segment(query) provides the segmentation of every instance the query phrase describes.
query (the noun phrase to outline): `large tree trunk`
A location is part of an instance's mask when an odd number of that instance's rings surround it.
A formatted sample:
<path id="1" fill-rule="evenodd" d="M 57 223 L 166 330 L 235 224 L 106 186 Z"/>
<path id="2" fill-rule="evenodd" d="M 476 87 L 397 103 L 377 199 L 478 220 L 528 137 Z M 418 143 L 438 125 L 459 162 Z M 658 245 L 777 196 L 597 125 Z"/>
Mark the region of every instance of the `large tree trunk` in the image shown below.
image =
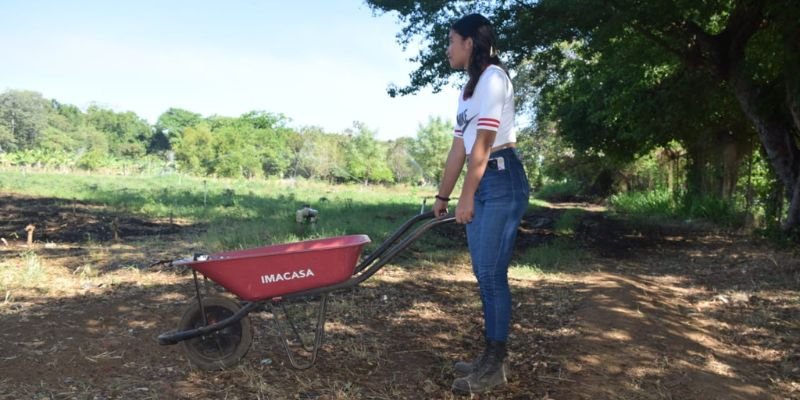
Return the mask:
<path id="1" fill-rule="evenodd" d="M 738 180 L 740 154 L 736 143 L 727 143 L 722 145 L 722 153 L 721 157 L 722 163 L 722 172 L 721 197 L 727 201 L 731 200 L 735 191 Z"/>
<path id="2" fill-rule="evenodd" d="M 784 186 L 790 201 L 789 212 L 783 228 L 788 230 L 800 228 L 800 162 L 800 150 L 794 136 L 800 131 L 800 123 L 796 105 L 798 82 L 797 73 L 800 62 L 798 58 L 800 31 L 794 21 L 785 27 L 783 34 L 788 57 L 784 61 L 784 83 L 790 85 L 787 92 L 791 98 L 784 105 L 789 105 L 789 113 L 785 108 L 776 105 L 774 99 L 774 88 L 759 86 L 746 72 L 745 48 L 754 34 L 763 27 L 767 0 L 743 0 L 736 2 L 724 30 L 716 34 L 710 34 L 694 23 L 687 23 L 688 30 L 696 47 L 683 58 L 690 65 L 699 58 L 717 71 L 721 79 L 730 83 L 736 98 L 746 116 L 753 124 L 776 175 Z"/>
<path id="3" fill-rule="evenodd" d="M 800 70 L 800 29 L 796 29 L 795 31 L 787 34 L 786 45 L 787 43 L 787 60 L 785 68 L 786 103 L 794 126 L 794 131 L 789 140 L 796 150 L 799 144 L 797 135 L 800 134 L 800 76 L 797 75 Z M 797 173 L 795 179 L 793 190 L 791 192 L 787 218 L 784 228 L 791 229 L 800 227 L 800 173 Z"/>
<path id="4" fill-rule="evenodd" d="M 763 106 L 771 103 L 762 100 L 761 91 L 744 73 L 740 67 L 732 71 L 731 80 L 735 95 L 743 111 L 753 123 L 770 162 L 777 176 L 783 184 L 790 199 L 790 204 L 787 217 L 783 227 L 788 230 L 800 227 L 800 151 L 794 138 L 796 130 L 800 128 L 795 126 L 793 122 L 781 117 L 780 112 L 775 110 L 765 110 Z"/>
<path id="5" fill-rule="evenodd" d="M 721 193 L 722 180 L 714 177 L 714 171 L 720 168 L 719 161 L 719 149 L 715 138 L 711 134 L 706 136 L 695 138 L 685 143 L 688 158 L 687 160 L 686 183 L 687 197 L 683 200 L 687 201 L 687 207 L 697 200 L 710 197 L 719 198 Z"/>

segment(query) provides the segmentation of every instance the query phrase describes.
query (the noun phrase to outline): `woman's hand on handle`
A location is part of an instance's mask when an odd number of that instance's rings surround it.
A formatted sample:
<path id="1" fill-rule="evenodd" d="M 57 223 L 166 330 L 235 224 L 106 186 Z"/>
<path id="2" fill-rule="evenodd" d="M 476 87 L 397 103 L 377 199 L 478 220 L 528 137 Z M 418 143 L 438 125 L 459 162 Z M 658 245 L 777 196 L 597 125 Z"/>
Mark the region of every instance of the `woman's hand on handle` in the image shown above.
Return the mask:
<path id="1" fill-rule="evenodd" d="M 455 213 L 456 222 L 460 224 L 467 224 L 471 222 L 473 218 L 474 214 L 474 196 L 468 196 L 459 198 Z"/>
<path id="2" fill-rule="evenodd" d="M 434 216 L 438 219 L 445 217 L 448 213 L 448 202 L 437 198 L 434 203 L 432 210 L 434 212 Z"/>

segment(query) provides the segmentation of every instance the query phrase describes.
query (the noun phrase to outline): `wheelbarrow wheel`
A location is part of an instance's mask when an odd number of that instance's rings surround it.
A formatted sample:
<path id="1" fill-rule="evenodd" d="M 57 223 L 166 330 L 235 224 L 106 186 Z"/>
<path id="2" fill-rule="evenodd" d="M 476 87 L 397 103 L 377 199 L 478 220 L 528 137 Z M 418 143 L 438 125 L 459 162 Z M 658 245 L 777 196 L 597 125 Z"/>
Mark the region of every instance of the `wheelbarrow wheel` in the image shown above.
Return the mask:
<path id="1" fill-rule="evenodd" d="M 225 369 L 234 365 L 248 352 L 253 340 L 253 332 L 251 322 L 248 316 L 244 316 L 241 320 L 217 331 L 181 342 L 183 348 L 190 364 L 200 369 L 208 371 Z M 240 304 L 228 298 L 219 296 L 205 296 L 202 300 L 206 315 L 206 320 L 209 325 L 230 317 L 240 309 Z M 186 310 L 181 319 L 179 327 L 180 331 L 195 329 L 204 326 L 204 321 L 199 304 L 195 300 Z"/>

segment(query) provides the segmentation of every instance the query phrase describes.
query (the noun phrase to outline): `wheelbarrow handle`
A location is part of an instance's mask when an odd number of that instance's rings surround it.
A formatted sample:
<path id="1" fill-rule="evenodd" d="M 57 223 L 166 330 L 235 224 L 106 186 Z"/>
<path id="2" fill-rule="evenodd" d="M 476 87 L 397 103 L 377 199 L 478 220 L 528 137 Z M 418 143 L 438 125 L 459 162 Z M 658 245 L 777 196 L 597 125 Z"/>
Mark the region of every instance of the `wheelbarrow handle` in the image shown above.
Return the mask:
<path id="1" fill-rule="evenodd" d="M 433 210 L 428 212 L 419 214 L 407 221 L 402 225 L 391 235 L 374 251 L 357 265 L 354 273 L 359 273 L 380 257 L 400 238 L 411 228 L 421 221 L 433 218 L 434 214 Z"/>

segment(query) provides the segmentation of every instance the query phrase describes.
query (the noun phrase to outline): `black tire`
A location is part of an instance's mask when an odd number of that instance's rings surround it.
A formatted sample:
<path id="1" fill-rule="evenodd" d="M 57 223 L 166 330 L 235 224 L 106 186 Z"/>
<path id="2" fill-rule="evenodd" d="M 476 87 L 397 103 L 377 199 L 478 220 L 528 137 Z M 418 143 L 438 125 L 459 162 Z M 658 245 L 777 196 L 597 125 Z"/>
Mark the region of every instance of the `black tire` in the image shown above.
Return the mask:
<path id="1" fill-rule="evenodd" d="M 244 316 L 241 320 L 218 331 L 202 336 L 183 341 L 181 345 L 191 365 L 200 369 L 208 371 L 226 369 L 236 364 L 248 351 L 253 341 L 253 332 L 251 322 L 248 316 Z M 219 296 L 207 296 L 202 299 L 207 319 L 209 324 L 215 323 L 231 316 L 241 308 L 238 303 L 228 298 Z M 179 331 L 194 329 L 204 326 L 199 304 L 195 299 L 183 314 L 179 326 Z"/>

